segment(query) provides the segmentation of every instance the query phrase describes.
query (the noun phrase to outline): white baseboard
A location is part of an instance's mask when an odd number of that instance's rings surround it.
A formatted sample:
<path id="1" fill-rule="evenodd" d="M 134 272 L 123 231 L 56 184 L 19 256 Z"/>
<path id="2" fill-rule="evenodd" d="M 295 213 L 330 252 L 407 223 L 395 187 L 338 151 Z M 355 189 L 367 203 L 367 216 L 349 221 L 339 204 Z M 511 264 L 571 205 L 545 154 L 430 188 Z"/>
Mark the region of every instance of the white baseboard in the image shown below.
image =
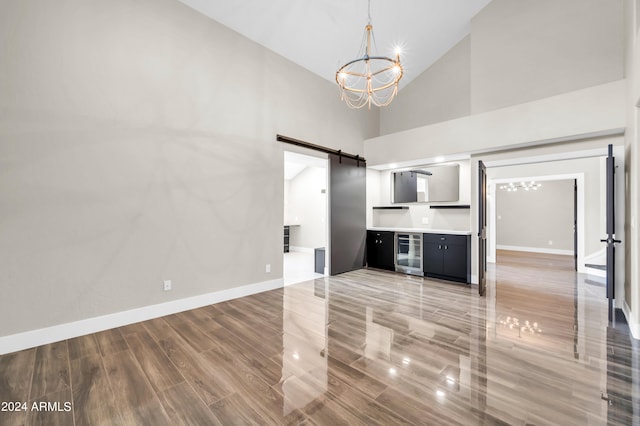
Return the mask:
<path id="1" fill-rule="evenodd" d="M 589 275 L 598 276 L 596 277 L 606 278 L 606 271 L 597 269 L 591 268 L 585 266 L 585 273 Z"/>
<path id="2" fill-rule="evenodd" d="M 574 255 L 573 250 L 551 249 L 546 248 L 528 247 L 515 246 L 503 245 L 497 245 L 495 249 L 501 250 L 520 251 L 524 252 L 541 253 L 547 254 L 566 255 Z"/>
<path id="3" fill-rule="evenodd" d="M 622 309 L 625 316 L 631 332 L 632 336 L 636 339 L 640 339 L 640 323 L 632 322 L 632 316 L 631 311 L 626 301 L 623 301 Z"/>
<path id="4" fill-rule="evenodd" d="M 291 252 L 295 252 L 308 253 L 313 254 L 315 249 L 311 248 L 295 246 L 291 246 L 290 249 Z"/>
<path id="5" fill-rule="evenodd" d="M 585 263 L 593 263 L 591 264 L 605 263 L 606 261 L 606 248 L 602 248 L 588 256 L 585 256 L 584 259 Z"/>
<path id="6" fill-rule="evenodd" d="M 163 303 L 105 315 L 82 320 L 0 337 L 0 355 L 89 334 L 135 323 L 217 303 L 283 287 L 283 278 L 261 282 L 205 294 L 171 301 Z"/>

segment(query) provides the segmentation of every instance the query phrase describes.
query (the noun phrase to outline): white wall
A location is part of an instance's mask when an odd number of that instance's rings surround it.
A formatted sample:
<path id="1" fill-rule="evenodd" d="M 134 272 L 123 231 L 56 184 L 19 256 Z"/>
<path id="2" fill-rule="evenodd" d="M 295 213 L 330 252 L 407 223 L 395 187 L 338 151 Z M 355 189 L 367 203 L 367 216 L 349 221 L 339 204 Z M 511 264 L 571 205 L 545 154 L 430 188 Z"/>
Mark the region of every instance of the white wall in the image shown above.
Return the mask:
<path id="1" fill-rule="evenodd" d="M 326 217 L 327 211 L 327 169 L 318 167 L 308 167 L 289 181 L 288 210 L 285 210 L 285 223 L 293 223 L 297 225 L 290 228 L 290 246 L 297 248 L 315 248 L 327 246 L 327 221 Z"/>
<path id="2" fill-rule="evenodd" d="M 496 239 L 497 248 L 530 250 L 537 252 L 566 252 L 558 254 L 573 254 L 574 250 L 574 180 L 569 180 L 538 182 L 541 186 L 535 190 L 526 190 L 508 191 L 498 186 L 496 192 L 496 212 L 497 216 Z"/>
<path id="3" fill-rule="evenodd" d="M 377 111 L 351 111 L 341 103 L 333 85 L 174 0 L 71 0 L 62 2 L 24 1 L 0 1 L 0 163 L 0 266 L 3 295 L 0 299 L 0 336 L 282 278 L 283 144 L 274 141 L 278 133 L 362 155 L 362 141 L 378 132 Z M 173 280 L 172 292 L 162 292 L 163 279 Z"/>

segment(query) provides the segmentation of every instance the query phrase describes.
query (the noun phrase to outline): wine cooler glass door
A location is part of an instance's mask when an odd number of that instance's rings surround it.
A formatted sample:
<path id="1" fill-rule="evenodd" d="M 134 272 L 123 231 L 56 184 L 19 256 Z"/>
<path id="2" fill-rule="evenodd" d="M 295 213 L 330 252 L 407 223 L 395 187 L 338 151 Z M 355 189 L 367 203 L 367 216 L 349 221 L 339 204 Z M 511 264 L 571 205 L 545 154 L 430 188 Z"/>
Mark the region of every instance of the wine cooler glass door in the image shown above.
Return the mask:
<path id="1" fill-rule="evenodd" d="M 422 251 L 422 234 L 406 233 L 396 233 L 395 252 L 396 271 L 423 276 Z"/>

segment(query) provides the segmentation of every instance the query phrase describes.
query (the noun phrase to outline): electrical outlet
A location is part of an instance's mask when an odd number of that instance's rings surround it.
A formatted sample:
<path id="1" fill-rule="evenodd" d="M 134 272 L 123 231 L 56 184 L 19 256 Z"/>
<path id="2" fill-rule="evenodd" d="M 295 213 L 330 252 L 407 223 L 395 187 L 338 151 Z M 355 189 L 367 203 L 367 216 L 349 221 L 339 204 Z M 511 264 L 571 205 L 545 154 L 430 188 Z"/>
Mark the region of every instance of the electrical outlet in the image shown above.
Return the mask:
<path id="1" fill-rule="evenodd" d="M 271 271 L 271 266 L 270 264 L 266 264 L 265 267 L 265 269 L 266 273 L 270 273 Z"/>
<path id="2" fill-rule="evenodd" d="M 164 291 L 170 291 L 172 289 L 172 285 L 171 280 L 165 280 L 164 283 Z"/>
<path id="3" fill-rule="evenodd" d="M 551 240 L 549 240 L 548 243 L 548 245 L 553 245 L 553 241 Z"/>
<path id="4" fill-rule="evenodd" d="M 422 217 L 422 224 L 426 224 L 425 225 L 429 224 L 429 218 L 427 217 Z"/>

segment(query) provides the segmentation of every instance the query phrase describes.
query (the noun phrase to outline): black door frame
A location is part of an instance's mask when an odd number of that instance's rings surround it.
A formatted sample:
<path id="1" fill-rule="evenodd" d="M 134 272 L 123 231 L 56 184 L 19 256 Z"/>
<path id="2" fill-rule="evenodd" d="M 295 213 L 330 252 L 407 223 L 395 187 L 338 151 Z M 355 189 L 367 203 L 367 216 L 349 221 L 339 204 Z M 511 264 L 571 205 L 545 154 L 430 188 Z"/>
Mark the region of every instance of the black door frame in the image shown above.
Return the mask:
<path id="1" fill-rule="evenodd" d="M 487 249 L 487 237 L 486 233 L 487 219 L 487 184 L 486 167 L 481 159 L 478 163 L 478 250 L 478 291 L 480 296 L 484 296 L 486 292 Z"/>
<path id="2" fill-rule="evenodd" d="M 608 153 L 606 161 L 606 228 L 607 238 L 600 241 L 607 243 L 606 252 L 606 282 L 608 305 L 608 318 L 611 323 L 614 319 L 615 279 L 615 244 L 622 241 L 615 238 L 615 158 L 613 154 L 613 144 L 608 144 Z"/>

